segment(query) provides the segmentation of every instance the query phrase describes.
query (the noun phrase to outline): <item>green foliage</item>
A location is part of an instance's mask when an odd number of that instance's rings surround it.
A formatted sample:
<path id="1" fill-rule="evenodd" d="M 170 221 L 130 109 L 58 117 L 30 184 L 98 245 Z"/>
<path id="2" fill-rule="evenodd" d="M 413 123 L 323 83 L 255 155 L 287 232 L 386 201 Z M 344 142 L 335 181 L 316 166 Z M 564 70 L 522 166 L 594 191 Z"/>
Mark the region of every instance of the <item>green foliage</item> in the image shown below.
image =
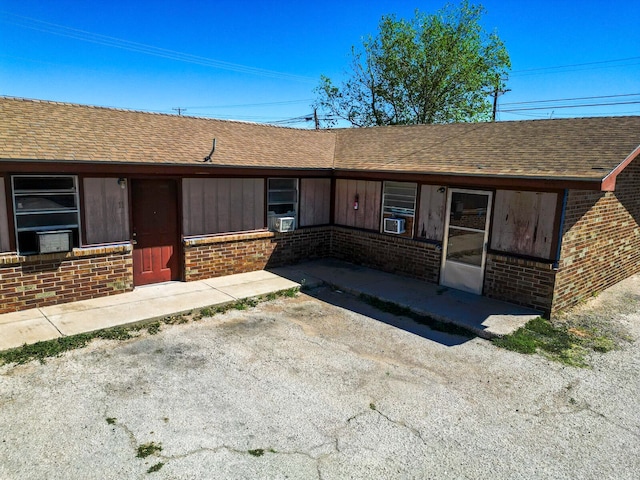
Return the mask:
<path id="1" fill-rule="evenodd" d="M 618 347 L 612 338 L 596 332 L 563 325 L 555 325 L 548 320 L 539 317 L 532 320 L 512 334 L 493 340 L 494 344 L 510 350 L 526 354 L 531 354 L 539 352 L 551 359 L 570 365 L 582 367 L 587 366 L 586 357 L 589 351 L 606 352 Z"/>
<path id="2" fill-rule="evenodd" d="M 159 462 L 150 467 L 147 471 L 147 473 L 151 473 L 159 471 L 164 465 L 164 462 Z"/>
<path id="3" fill-rule="evenodd" d="M 252 449 L 248 450 L 248 453 L 252 455 L 252 456 L 259 457 L 264 455 L 264 449 Z"/>
<path id="4" fill-rule="evenodd" d="M 145 458 L 149 456 L 153 455 L 161 451 L 162 451 L 162 446 L 154 442 L 150 442 L 145 444 L 139 445 L 137 449 L 137 458 Z"/>
<path id="5" fill-rule="evenodd" d="M 441 10 L 430 15 L 417 11 L 411 20 L 397 19 L 394 15 L 382 16 L 377 37 L 368 36 L 359 50 L 352 46 L 350 71 L 342 85 L 338 87 L 327 76 L 321 76 L 320 83 L 316 90 L 317 95 L 316 106 L 330 115 L 346 120 L 355 126 L 444 123 L 490 120 L 492 105 L 489 96 L 494 90 L 504 88 L 503 81 L 511 65 L 506 48 L 496 33 L 485 33 L 480 21 L 484 10 L 482 6 L 471 5 L 465 0 L 459 6 L 447 5 Z"/>

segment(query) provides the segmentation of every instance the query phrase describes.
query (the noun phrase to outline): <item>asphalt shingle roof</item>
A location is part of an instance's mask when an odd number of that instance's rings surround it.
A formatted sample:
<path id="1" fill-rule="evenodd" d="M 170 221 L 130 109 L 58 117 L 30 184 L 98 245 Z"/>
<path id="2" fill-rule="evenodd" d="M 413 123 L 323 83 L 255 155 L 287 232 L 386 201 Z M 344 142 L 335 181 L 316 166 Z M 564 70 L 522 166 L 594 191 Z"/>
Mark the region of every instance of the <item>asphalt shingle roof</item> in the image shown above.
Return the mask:
<path id="1" fill-rule="evenodd" d="M 390 172 L 416 172 L 428 174 L 465 175 L 592 180 L 602 179 L 626 159 L 640 144 L 640 116 L 587 118 L 437 125 L 394 126 L 320 131 L 286 128 L 239 122 L 160 114 L 12 98 L 0 98 L 0 161 L 16 160 L 114 162 L 147 164 L 196 165 L 210 152 L 213 138 L 218 142 L 212 164 L 237 167 L 336 169 Z"/>
<path id="2" fill-rule="evenodd" d="M 229 166 L 268 167 L 332 168 L 335 139 L 334 133 L 303 130 L 248 123 L 172 115 L 158 114 L 40 101 L 0 98 L 0 159 L 43 160 L 195 165 L 208 155 L 216 137 L 216 150 L 212 158 L 212 164 Z"/>

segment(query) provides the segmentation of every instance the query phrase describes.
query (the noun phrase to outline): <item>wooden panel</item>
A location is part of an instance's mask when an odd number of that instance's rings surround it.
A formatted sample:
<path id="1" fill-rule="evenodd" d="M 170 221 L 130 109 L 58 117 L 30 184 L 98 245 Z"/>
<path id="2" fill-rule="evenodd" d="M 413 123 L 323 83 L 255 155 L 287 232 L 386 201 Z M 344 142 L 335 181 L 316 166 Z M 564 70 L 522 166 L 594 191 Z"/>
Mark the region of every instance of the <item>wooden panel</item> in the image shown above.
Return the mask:
<path id="1" fill-rule="evenodd" d="M 331 180 L 327 178 L 315 179 L 304 178 L 301 180 L 300 199 L 300 226 L 324 225 L 330 223 L 330 206 Z"/>
<path id="2" fill-rule="evenodd" d="M 551 246 L 553 242 L 553 230 L 557 201 L 557 193 L 528 192 L 497 190 L 495 197 L 491 248 L 495 250 L 547 259 L 551 259 Z"/>
<path id="3" fill-rule="evenodd" d="M 335 224 L 374 230 L 380 230 L 380 204 L 382 184 L 377 181 L 351 180 L 337 179 L 336 184 Z M 356 193 L 359 198 L 359 207 L 357 211 L 353 207 Z"/>
<path id="4" fill-rule="evenodd" d="M 417 228 L 415 234 L 417 238 L 439 241 L 443 241 L 446 207 L 446 195 L 445 191 L 439 192 L 438 189 L 445 188 L 437 185 L 422 185 L 420 193 L 419 216 Z"/>
<path id="5" fill-rule="evenodd" d="M 3 177 L 0 177 L 0 252 L 6 252 L 10 251 L 9 227 L 6 201 L 5 180 Z"/>
<path id="6" fill-rule="evenodd" d="M 84 218 L 86 236 L 85 243 L 90 244 L 97 244 L 124 241 L 128 241 L 130 237 L 129 232 L 129 216 L 127 188 L 123 189 L 118 183 L 117 178 L 85 178 L 83 183 L 84 187 Z"/>
<path id="7" fill-rule="evenodd" d="M 365 190 L 365 201 L 364 205 L 365 221 L 364 228 L 374 230 L 380 230 L 381 218 L 380 216 L 381 212 L 382 182 L 370 181 L 366 181 Z"/>
<path id="8" fill-rule="evenodd" d="M 201 235 L 260 229 L 264 227 L 264 179 L 192 178 L 184 178 L 183 183 L 183 229 L 185 235 Z"/>

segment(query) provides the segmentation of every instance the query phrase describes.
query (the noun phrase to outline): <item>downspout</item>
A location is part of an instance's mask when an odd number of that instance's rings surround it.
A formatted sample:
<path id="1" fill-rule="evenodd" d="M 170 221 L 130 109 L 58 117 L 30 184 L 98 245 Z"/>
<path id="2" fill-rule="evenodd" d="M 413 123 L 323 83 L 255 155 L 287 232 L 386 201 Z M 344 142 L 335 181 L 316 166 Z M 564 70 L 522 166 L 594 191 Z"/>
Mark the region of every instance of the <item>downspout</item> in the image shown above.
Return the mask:
<path id="1" fill-rule="evenodd" d="M 561 253 L 563 237 L 563 233 L 566 213 L 566 208 L 568 197 L 569 189 L 564 189 L 564 193 L 563 198 L 562 205 L 560 222 L 558 236 L 557 250 L 556 254 L 555 259 L 552 266 L 554 270 L 558 270 L 559 266 L 559 262 L 561 257 Z"/>

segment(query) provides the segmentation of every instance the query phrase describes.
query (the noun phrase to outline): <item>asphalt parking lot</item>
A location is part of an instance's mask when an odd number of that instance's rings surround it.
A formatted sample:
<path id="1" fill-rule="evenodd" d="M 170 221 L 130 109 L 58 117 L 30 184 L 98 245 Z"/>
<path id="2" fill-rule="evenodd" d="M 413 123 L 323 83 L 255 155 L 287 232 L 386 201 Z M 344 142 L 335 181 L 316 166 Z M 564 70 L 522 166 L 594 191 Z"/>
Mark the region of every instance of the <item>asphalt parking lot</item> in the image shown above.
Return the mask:
<path id="1" fill-rule="evenodd" d="M 531 478 L 637 479 L 640 468 L 640 346 L 636 342 L 592 359 L 593 368 L 581 369 L 499 349 L 487 340 L 449 335 L 382 313 L 344 293 L 321 289 L 312 296 L 303 294 L 181 325 L 164 326 L 159 333 L 124 341 L 99 341 L 46 362 L 0 366 L 0 479 L 344 479 Z M 620 313 L 615 320 L 635 338 L 640 338 L 640 312 L 633 308 Z"/>

